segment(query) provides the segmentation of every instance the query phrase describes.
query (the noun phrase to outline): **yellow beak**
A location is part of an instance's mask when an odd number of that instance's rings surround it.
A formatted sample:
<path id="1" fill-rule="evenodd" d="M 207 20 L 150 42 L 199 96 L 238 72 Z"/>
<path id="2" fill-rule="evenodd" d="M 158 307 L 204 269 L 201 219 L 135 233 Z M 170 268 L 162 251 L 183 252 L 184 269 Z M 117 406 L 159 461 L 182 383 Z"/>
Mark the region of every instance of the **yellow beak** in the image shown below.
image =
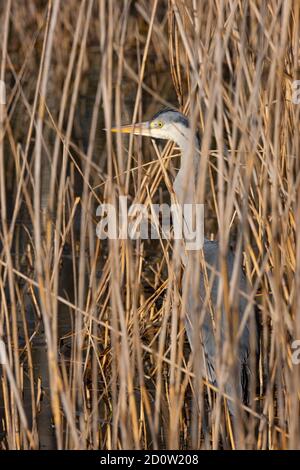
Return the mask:
<path id="1" fill-rule="evenodd" d="M 137 123 L 133 125 L 125 125 L 118 128 L 117 127 L 113 127 L 111 128 L 111 132 L 118 133 L 124 133 L 129 134 L 131 133 L 135 135 L 148 136 L 150 137 L 154 135 L 153 134 L 150 129 L 149 122 L 144 122 L 140 123 Z"/>

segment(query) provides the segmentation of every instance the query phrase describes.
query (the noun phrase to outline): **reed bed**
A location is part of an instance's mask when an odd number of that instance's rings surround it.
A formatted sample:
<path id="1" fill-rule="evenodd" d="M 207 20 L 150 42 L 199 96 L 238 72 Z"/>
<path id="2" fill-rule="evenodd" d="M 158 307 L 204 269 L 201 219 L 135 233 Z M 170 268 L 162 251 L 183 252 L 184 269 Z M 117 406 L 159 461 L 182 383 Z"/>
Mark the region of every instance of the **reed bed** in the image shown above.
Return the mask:
<path id="1" fill-rule="evenodd" d="M 0 449 L 300 449 L 300 369 L 295 340 L 300 340 L 300 247 L 299 238 L 300 206 L 299 104 L 295 104 L 293 83 L 299 76 L 300 1 L 219 0 L 79 0 L 30 1 L 8 0 L 0 5 L 1 79 L 6 85 L 6 104 L 0 104 L 0 337 L 6 348 L 7 362 L 0 367 Z M 251 382 L 251 399 L 247 407 L 239 407 L 239 420 L 233 424 L 224 401 L 224 390 L 213 386 L 201 376 L 187 342 L 184 329 L 185 302 L 180 283 L 180 267 L 170 240 L 101 240 L 96 236 L 98 205 L 106 201 L 117 206 L 118 196 L 127 196 L 130 203 L 152 204 L 170 201 L 169 189 L 178 165 L 178 151 L 172 143 L 156 147 L 148 139 L 115 137 L 102 129 L 147 119 L 163 106 L 173 106 L 188 115 L 201 136 L 201 148 L 198 199 L 205 204 L 205 233 L 209 239 L 218 239 L 224 254 L 232 245 L 248 279 L 249 317 L 258 312 L 260 339 L 258 364 L 251 358 L 256 375 Z M 233 308 L 234 284 L 221 292 L 220 302 Z"/>

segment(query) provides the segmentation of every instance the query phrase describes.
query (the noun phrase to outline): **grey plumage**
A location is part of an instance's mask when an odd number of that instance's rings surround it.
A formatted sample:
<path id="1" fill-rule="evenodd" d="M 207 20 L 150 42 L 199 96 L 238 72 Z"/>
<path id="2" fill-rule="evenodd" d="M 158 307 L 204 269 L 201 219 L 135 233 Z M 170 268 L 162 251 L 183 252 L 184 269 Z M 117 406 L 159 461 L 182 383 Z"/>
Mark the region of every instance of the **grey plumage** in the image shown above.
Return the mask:
<path id="1" fill-rule="evenodd" d="M 216 369 L 216 359 L 217 351 L 216 340 L 218 325 L 216 325 L 215 332 L 213 322 L 217 320 L 216 309 L 218 298 L 220 278 L 219 255 L 219 242 L 205 240 L 203 247 L 203 257 L 206 268 L 199 267 L 199 272 L 195 273 L 188 279 L 188 260 L 182 283 L 183 289 L 187 289 L 186 302 L 186 331 L 192 350 L 199 337 L 204 354 L 203 373 L 214 386 L 219 386 Z M 248 387 L 250 370 L 249 365 L 250 340 L 249 333 L 249 322 L 246 323 L 237 346 L 237 353 L 234 357 L 235 362 L 225 375 L 223 384 L 225 393 L 233 398 L 237 396 L 241 401 L 246 401 L 248 396 Z M 247 306 L 247 298 L 242 295 L 247 292 L 247 282 L 244 274 L 241 269 L 239 281 L 238 306 L 238 324 L 240 324 Z M 221 310 L 220 340 L 219 351 L 223 362 L 225 353 L 224 348 L 225 343 L 229 341 L 229 330 L 232 325 L 227 319 L 224 306 Z M 235 260 L 233 252 L 229 249 L 226 259 L 228 280 L 230 284 L 233 274 Z M 235 407 L 232 401 L 228 401 L 228 407 L 232 415 L 234 415 Z M 213 312 L 208 304 L 209 299 Z"/>

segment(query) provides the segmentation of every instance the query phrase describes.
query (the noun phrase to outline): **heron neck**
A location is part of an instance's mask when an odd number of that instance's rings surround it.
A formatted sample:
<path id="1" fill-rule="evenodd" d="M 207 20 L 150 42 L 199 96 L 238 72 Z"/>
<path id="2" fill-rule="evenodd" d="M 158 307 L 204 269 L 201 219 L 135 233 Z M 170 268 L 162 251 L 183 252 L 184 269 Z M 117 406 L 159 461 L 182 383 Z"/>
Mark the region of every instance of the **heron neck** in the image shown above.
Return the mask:
<path id="1" fill-rule="evenodd" d="M 177 140 L 177 144 L 179 145 L 181 152 L 181 161 L 180 168 L 174 181 L 173 188 L 177 198 L 177 201 L 182 204 L 186 204 L 195 202 L 196 182 L 197 173 L 199 157 L 199 143 L 196 136 L 189 136 L 191 137 L 181 136 Z"/>
<path id="2" fill-rule="evenodd" d="M 177 220 L 183 221 L 183 237 L 184 243 L 180 249 L 179 253 L 182 261 L 186 267 L 189 262 L 194 264 L 195 257 L 203 245 L 204 238 L 203 221 L 201 214 L 201 207 L 199 213 L 196 197 L 196 188 L 199 160 L 199 142 L 196 134 L 188 136 L 181 135 L 181 138 L 176 141 L 181 150 L 181 161 L 180 168 L 174 181 L 173 186 L 177 201 L 176 202 L 182 207 L 177 209 Z"/>

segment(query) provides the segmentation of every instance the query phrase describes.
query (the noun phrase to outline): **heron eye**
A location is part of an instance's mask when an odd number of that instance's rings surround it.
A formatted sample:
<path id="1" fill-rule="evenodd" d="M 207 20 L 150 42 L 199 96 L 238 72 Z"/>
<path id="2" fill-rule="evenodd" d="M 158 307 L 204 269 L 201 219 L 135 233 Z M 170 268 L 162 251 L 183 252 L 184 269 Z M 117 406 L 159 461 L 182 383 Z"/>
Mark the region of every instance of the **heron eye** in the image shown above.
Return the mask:
<path id="1" fill-rule="evenodd" d="M 157 125 L 160 129 L 161 127 L 162 129 L 163 125 L 162 121 L 158 121 Z"/>

